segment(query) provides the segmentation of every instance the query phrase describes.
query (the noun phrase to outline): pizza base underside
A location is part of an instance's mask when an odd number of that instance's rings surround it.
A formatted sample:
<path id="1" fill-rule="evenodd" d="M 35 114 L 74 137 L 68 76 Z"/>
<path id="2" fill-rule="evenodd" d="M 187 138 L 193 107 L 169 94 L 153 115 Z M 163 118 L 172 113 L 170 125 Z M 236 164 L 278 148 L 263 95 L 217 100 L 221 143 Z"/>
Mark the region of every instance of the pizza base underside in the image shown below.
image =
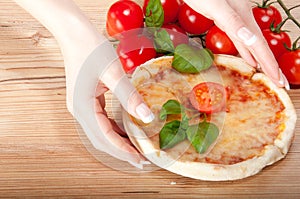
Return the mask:
<path id="1" fill-rule="evenodd" d="M 171 68 L 172 57 L 167 57 L 148 62 L 142 66 L 133 76 L 133 82 L 149 107 L 157 114 L 164 103 L 170 99 L 175 99 L 189 107 L 189 101 L 186 97 L 194 86 L 203 81 L 223 83 L 229 95 L 225 111 L 213 114 L 208 118 L 219 127 L 220 136 L 207 154 L 198 154 L 187 141 L 182 142 L 174 147 L 163 151 L 159 149 L 159 132 L 166 121 L 161 121 L 157 119 L 149 125 L 140 124 L 128 117 L 125 124 L 126 131 L 133 134 L 129 137 L 140 151 L 150 160 L 157 165 L 175 173 L 188 177 L 205 180 L 233 180 L 243 178 L 257 173 L 264 167 L 277 161 L 285 156 L 291 143 L 296 119 L 295 111 L 289 97 L 283 90 L 276 87 L 262 74 L 255 74 L 253 69 L 247 65 L 241 59 L 220 55 L 215 58 L 216 65 L 200 74 L 180 74 Z M 135 136 L 141 133 L 146 136 Z"/>

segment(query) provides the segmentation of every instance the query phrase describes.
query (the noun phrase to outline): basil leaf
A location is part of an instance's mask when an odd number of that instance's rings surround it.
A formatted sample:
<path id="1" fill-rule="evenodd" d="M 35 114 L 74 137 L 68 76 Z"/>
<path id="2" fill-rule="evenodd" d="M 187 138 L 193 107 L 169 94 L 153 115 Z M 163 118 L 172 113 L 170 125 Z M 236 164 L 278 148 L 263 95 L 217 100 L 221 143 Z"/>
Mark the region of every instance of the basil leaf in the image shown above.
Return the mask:
<path id="1" fill-rule="evenodd" d="M 146 27 L 150 27 L 151 28 L 156 27 L 154 28 L 159 28 L 163 25 L 164 19 L 164 11 L 160 0 L 149 0 L 148 4 L 146 8 L 145 21 Z"/>
<path id="2" fill-rule="evenodd" d="M 190 120 L 186 114 L 187 113 L 183 113 L 182 115 L 182 119 L 180 128 L 185 131 L 188 129 L 189 125 L 189 120 Z"/>
<path id="3" fill-rule="evenodd" d="M 169 54 L 173 54 L 174 52 L 174 45 L 171 39 L 169 33 L 164 29 L 160 29 L 162 30 L 155 33 L 154 41 L 156 50 L 158 53 Z"/>
<path id="4" fill-rule="evenodd" d="M 182 106 L 178 101 L 174 100 L 168 100 L 162 107 L 161 112 L 160 110 L 160 114 L 159 116 L 161 120 L 165 120 L 167 117 L 167 115 L 172 114 L 179 114 L 183 112 L 184 107 L 182 107 Z"/>
<path id="5" fill-rule="evenodd" d="M 173 68 L 182 73 L 197 73 L 203 70 L 207 69 L 212 65 L 213 61 L 213 56 L 211 52 L 207 49 L 198 49 L 193 47 L 186 44 L 180 44 L 182 45 L 178 45 L 175 49 L 173 62 L 172 64 Z"/>
<path id="6" fill-rule="evenodd" d="M 217 126 L 215 124 L 206 122 L 202 122 L 197 125 L 189 126 L 186 132 L 188 140 L 189 140 L 197 152 L 201 154 L 205 153 L 207 150 L 214 142 L 217 138 L 219 134 L 219 130 Z"/>
<path id="7" fill-rule="evenodd" d="M 160 148 L 163 149 L 168 149 L 173 147 L 177 144 L 181 142 L 186 139 L 185 129 L 182 129 L 181 126 L 181 122 L 177 120 L 174 120 L 174 121 L 167 123 L 161 130 L 159 135 L 160 141 Z"/>

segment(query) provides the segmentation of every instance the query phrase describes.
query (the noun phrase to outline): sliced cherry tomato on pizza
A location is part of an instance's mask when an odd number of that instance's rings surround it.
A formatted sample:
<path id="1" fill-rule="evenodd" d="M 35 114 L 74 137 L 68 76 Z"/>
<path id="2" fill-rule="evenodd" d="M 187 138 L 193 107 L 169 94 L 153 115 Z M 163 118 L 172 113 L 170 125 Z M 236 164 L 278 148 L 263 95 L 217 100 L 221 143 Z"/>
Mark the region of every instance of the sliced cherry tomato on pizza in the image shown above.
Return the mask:
<path id="1" fill-rule="evenodd" d="M 252 11 L 255 19 L 261 30 L 268 29 L 270 29 L 272 22 L 275 27 L 282 21 L 282 17 L 278 9 L 273 6 L 269 5 L 257 5 L 257 6 L 252 8 Z"/>
<path id="2" fill-rule="evenodd" d="M 269 28 L 262 31 L 263 34 L 268 43 L 268 44 L 276 59 L 278 60 L 281 55 L 287 51 L 286 47 L 290 48 L 291 46 L 291 40 L 289 36 L 286 32 L 282 31 L 274 31 Z"/>
<path id="3" fill-rule="evenodd" d="M 207 113 L 211 113 L 218 112 L 224 110 L 226 103 L 227 95 L 226 90 L 223 85 L 222 85 L 218 83 L 210 82 L 204 82 L 195 86 L 192 90 L 190 94 L 189 99 L 193 107 L 199 111 L 200 112 Z"/>
<path id="4" fill-rule="evenodd" d="M 153 41 L 143 35 L 132 35 L 130 36 L 126 36 L 125 38 L 121 39 L 119 44 L 117 48 L 117 54 L 118 54 L 123 67 L 126 73 L 132 73 L 135 69 L 136 67 L 153 58 L 156 57 L 156 51 L 153 44 Z"/>
<path id="5" fill-rule="evenodd" d="M 181 3 L 181 1 L 179 0 L 161 0 L 162 6 L 163 6 L 164 14 L 164 24 L 172 23 L 176 21 L 177 19 L 178 14 Z M 143 10 L 145 14 L 146 13 L 146 9 L 149 2 L 149 0 L 144 0 Z"/>
<path id="6" fill-rule="evenodd" d="M 238 52 L 234 44 L 231 40 L 227 35 L 227 34 L 220 29 L 216 26 L 214 26 L 207 32 L 206 39 L 206 47 L 210 49 L 213 53 L 218 54 L 224 54 L 237 55 L 238 53 Z"/>
<path id="7" fill-rule="evenodd" d="M 106 25 L 107 33 L 111 36 L 116 38 L 120 38 L 121 37 L 121 33 L 123 34 L 130 30 L 134 31 L 135 30 L 138 32 L 141 27 L 142 29 L 144 22 L 143 13 L 142 9 L 138 4 L 133 1 L 129 0 L 122 0 L 114 3 L 109 9 L 107 15 L 107 20 Z"/>
<path id="8" fill-rule="evenodd" d="M 292 87 L 294 86 L 299 87 L 300 85 L 300 49 L 296 49 L 296 50 L 285 52 L 279 59 L 279 65 L 283 72 L 287 78 Z"/>
<path id="9" fill-rule="evenodd" d="M 214 22 L 211 20 L 200 14 L 184 3 L 184 4 L 181 5 L 178 16 L 178 20 L 181 27 L 187 32 L 191 34 L 202 34 L 206 32 L 209 28 L 213 26 Z"/>

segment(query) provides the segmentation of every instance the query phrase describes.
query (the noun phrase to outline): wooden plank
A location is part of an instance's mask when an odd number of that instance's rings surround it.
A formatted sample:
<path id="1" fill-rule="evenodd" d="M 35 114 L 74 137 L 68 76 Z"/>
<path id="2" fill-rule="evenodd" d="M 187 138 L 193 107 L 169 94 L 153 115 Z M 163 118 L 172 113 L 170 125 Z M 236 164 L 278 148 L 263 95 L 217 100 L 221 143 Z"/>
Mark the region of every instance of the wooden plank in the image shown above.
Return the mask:
<path id="1" fill-rule="evenodd" d="M 63 61 L 58 44 L 49 32 L 27 13 L 17 6 L 10 0 L 1 0 L 0 5 L 0 128 L 0 197 L 94 197 L 98 196 L 120 198 L 216 198 L 233 197 L 256 198 L 298 198 L 300 194 L 300 140 L 299 135 L 300 125 L 298 121 L 296 128 L 296 136 L 289 153 L 284 160 L 266 168 L 260 174 L 242 180 L 230 182 L 207 182 L 186 178 L 160 169 L 145 173 L 128 173 L 115 170 L 95 159 L 84 146 L 78 132 L 76 123 L 66 108 L 65 101 L 65 78 Z M 104 32 L 107 8 L 116 0 L 75 0 L 80 7 L 100 31 Z M 289 93 L 296 108 L 298 117 L 300 116 L 300 90 L 293 90 Z M 299 31 L 290 22 L 285 28 L 294 30 L 290 33 L 293 39 L 300 35 Z M 296 0 L 285 0 L 284 2 L 289 6 L 300 3 Z M 108 162 L 112 162 L 109 156 L 104 154 L 100 156 Z M 293 12 L 300 21 L 300 13 L 298 9 Z M 128 166 L 117 161 L 114 166 Z"/>

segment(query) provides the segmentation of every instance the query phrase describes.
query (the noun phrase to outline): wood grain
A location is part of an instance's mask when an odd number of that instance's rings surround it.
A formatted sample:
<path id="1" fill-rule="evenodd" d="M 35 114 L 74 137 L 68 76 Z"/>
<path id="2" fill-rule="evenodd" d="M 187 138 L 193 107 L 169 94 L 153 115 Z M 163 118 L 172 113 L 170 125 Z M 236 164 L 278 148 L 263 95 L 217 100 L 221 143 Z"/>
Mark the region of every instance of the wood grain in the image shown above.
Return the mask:
<path id="1" fill-rule="evenodd" d="M 65 84 L 64 65 L 59 47 L 51 34 L 33 18 L 10 0 L 1 0 L 0 5 L 0 143 L 0 197 L 72 197 L 76 198 L 93 197 L 130 198 L 222 198 L 226 197 L 245 198 L 300 198 L 300 140 L 299 136 L 300 122 L 297 123 L 295 139 L 289 153 L 284 160 L 266 168 L 259 174 L 242 180 L 230 182 L 205 182 L 182 177 L 161 169 L 146 173 L 127 173 L 112 169 L 100 162 L 90 154 L 83 144 L 78 133 L 76 122 L 68 112 L 65 103 Z M 105 17 L 108 7 L 115 1 L 111 0 L 75 0 L 80 7 L 100 31 L 104 32 L 105 22 Z M 296 108 L 298 117 L 300 117 L 300 90 L 293 90 L 289 93 Z M 293 39 L 300 35 L 299 30 L 289 23 L 285 28 L 294 30 L 290 33 Z M 291 6 L 300 3 L 298 0 L 285 0 L 286 5 Z M 300 21 L 300 12 L 297 8 L 293 13 Z M 107 161 L 111 160 L 107 156 Z M 124 164 L 119 162 L 119 166 Z"/>

